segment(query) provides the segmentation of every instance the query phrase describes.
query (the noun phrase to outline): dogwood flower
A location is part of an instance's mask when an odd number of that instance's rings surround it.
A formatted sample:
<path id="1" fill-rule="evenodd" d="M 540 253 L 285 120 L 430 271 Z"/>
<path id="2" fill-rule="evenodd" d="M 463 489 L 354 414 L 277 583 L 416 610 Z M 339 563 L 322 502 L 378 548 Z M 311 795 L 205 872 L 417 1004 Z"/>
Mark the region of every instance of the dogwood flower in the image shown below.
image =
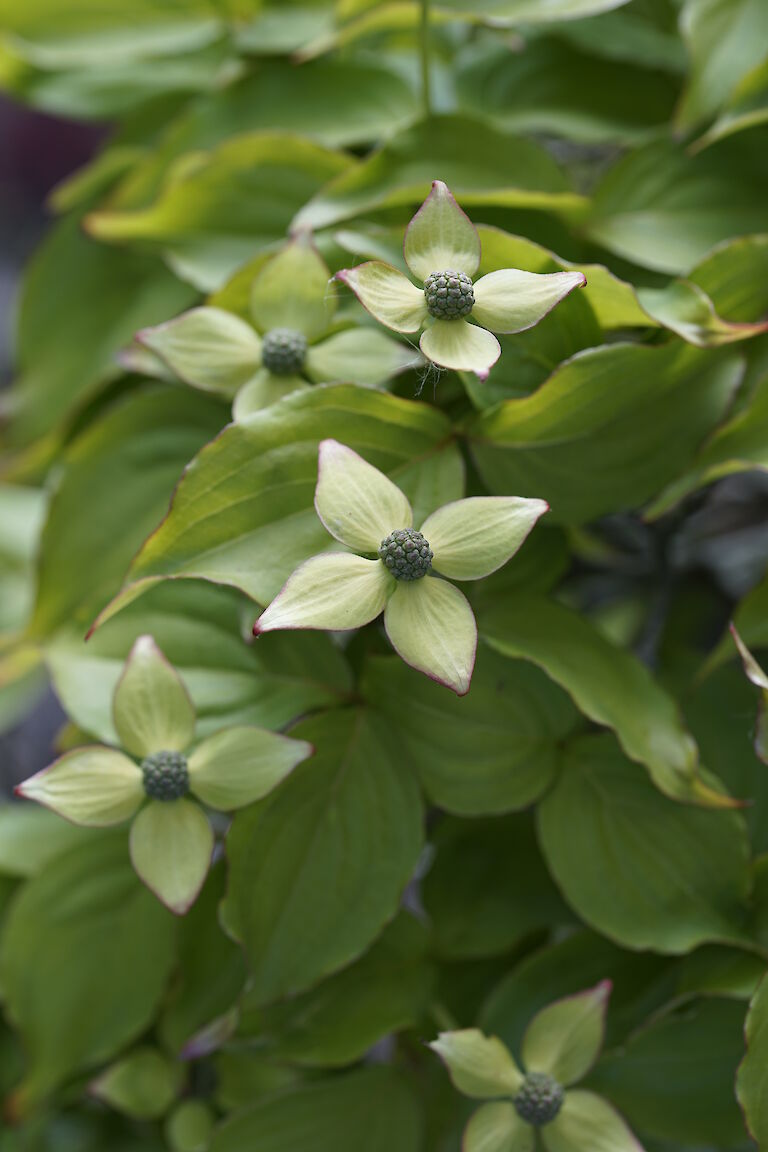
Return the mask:
<path id="1" fill-rule="evenodd" d="M 198 388 L 235 397 L 233 410 L 236 419 L 274 403 L 282 397 L 310 383 L 350 382 L 373 388 L 421 360 L 415 351 L 371 328 L 358 327 L 332 331 L 337 302 L 327 289 L 332 275 L 306 233 L 301 232 L 263 266 L 252 281 L 250 303 L 253 326 L 234 313 L 212 306 L 195 308 L 163 324 L 140 331 L 136 338 L 139 353 L 129 351 L 123 358 L 127 365 L 146 370 L 147 350 L 172 376 Z"/>
<path id="2" fill-rule="evenodd" d="M 542 500 L 513 497 L 475 497 L 448 503 L 433 513 L 415 531 L 411 506 L 405 495 L 390 479 L 348 447 L 332 439 L 321 442 L 314 508 L 328 532 L 350 551 L 325 553 L 307 560 L 293 574 L 253 627 L 254 635 L 277 629 L 349 630 L 363 626 L 384 612 L 384 625 L 392 646 L 406 663 L 462 695 L 469 690 L 478 638 L 474 615 L 465 595 L 448 580 L 478 580 L 499 568 L 515 554 L 548 505 Z"/>
<path id="3" fill-rule="evenodd" d="M 423 286 L 418 288 L 402 272 L 382 261 L 371 261 L 336 273 L 337 278 L 348 285 L 376 320 L 396 331 L 412 334 L 427 324 L 420 338 L 420 349 L 431 362 L 442 367 L 473 372 L 484 380 L 502 351 L 494 333 L 518 333 L 537 325 L 572 289 L 586 285 L 585 275 L 577 271 L 537 274 L 515 269 L 502 269 L 488 273 L 473 283 L 472 279 L 480 266 L 481 244 L 478 232 L 442 181 L 436 180 L 429 195 L 407 226 L 404 241 L 404 258 L 409 269 Z"/>
<path id="4" fill-rule="evenodd" d="M 181 915 L 195 902 L 209 869 L 215 836 L 201 803 L 220 812 L 234 810 L 264 797 L 300 762 L 313 753 L 312 745 L 253 726 L 224 728 L 192 748 L 197 715 L 183 682 L 150 636 L 140 636 L 131 650 L 113 697 L 113 721 L 122 750 L 100 744 L 72 750 L 19 786 L 16 793 L 46 806 L 76 824 L 102 829 L 131 819 L 130 854 L 137 876 L 173 911 Z M 201 804 L 188 799 L 190 792 Z"/>
<path id="5" fill-rule="evenodd" d="M 605 1014 L 612 985 L 606 981 L 594 988 L 548 1005 L 532 1019 L 523 1037 L 521 1051 L 525 1072 L 520 1069 L 506 1046 L 497 1037 L 488 1037 L 475 1028 L 441 1034 L 430 1046 L 444 1061 L 455 1087 L 466 1097 L 490 1101 L 475 1111 L 464 1132 L 463 1152 L 531 1152 L 542 1145 L 546 1152 L 642 1152 L 642 1148 L 622 1118 L 605 1099 L 589 1091 L 570 1089 L 588 1073 L 598 1056 L 603 1043 Z"/>

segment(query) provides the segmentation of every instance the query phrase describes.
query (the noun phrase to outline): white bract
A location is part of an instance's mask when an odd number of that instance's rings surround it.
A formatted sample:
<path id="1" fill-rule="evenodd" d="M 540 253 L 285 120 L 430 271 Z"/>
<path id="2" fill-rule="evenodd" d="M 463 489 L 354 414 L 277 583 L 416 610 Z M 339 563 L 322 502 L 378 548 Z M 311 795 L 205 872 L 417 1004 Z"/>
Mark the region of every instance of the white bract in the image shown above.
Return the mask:
<path id="1" fill-rule="evenodd" d="M 403 273 L 383 261 L 371 261 L 337 273 L 374 317 L 393 330 L 410 334 L 425 327 L 420 339 L 421 350 L 430 361 L 442 367 L 473 372 L 484 379 L 501 353 L 500 345 L 493 333 L 519 333 L 536 325 L 574 288 L 586 285 L 585 275 L 577 271 L 538 274 L 516 269 L 502 269 L 489 272 L 471 285 L 471 292 L 462 299 L 456 281 L 461 280 L 465 288 L 480 266 L 481 246 L 478 232 L 442 181 L 434 181 L 429 195 L 411 221 L 404 236 L 405 263 L 424 288 L 415 286 Z M 433 289 L 433 277 L 452 273 L 454 287 Z"/>
<path id="2" fill-rule="evenodd" d="M 310 744 L 252 726 L 225 728 L 192 748 L 196 718 L 194 708 L 183 682 L 150 636 L 141 636 L 134 644 L 113 697 L 114 724 L 123 750 L 100 745 L 74 749 L 20 785 L 16 792 L 49 808 L 76 824 L 106 828 L 131 819 L 130 848 L 132 863 L 141 880 L 173 911 L 182 914 L 193 904 L 208 873 L 214 842 L 213 831 L 203 808 L 185 793 L 189 793 L 209 808 L 228 811 L 248 805 L 268 794 L 297 764 L 313 753 Z M 173 777 L 174 765 L 184 778 L 181 788 Z M 148 783 L 147 762 L 155 776 Z"/>
<path id="3" fill-rule="evenodd" d="M 469 690 L 476 652 L 477 630 L 473 612 L 463 593 L 447 580 L 477 580 L 494 572 L 515 554 L 548 506 L 543 500 L 512 497 L 475 497 L 449 503 L 427 517 L 418 529 L 431 553 L 431 561 L 416 560 L 417 574 L 410 575 L 412 565 L 403 554 L 400 573 L 387 565 L 379 552 L 390 536 L 413 529 L 413 513 L 408 499 L 388 477 L 348 447 L 332 439 L 320 443 L 315 509 L 330 535 L 352 552 L 334 552 L 313 557 L 300 566 L 254 625 L 255 636 L 271 630 L 306 628 L 341 631 L 362 627 L 383 613 L 385 629 L 394 648 L 408 664 L 462 695 Z"/>
<path id="4" fill-rule="evenodd" d="M 559 1000 L 542 1009 L 529 1024 L 522 1041 L 523 1072 L 503 1042 L 474 1029 L 443 1033 L 430 1046 L 445 1063 L 455 1087 L 466 1097 L 488 1101 L 473 1114 L 464 1132 L 463 1152 L 530 1152 L 542 1145 L 546 1152 L 643 1152 L 639 1143 L 616 1110 L 605 1099 L 585 1090 L 572 1090 L 572 1085 L 583 1079 L 599 1055 L 603 1043 L 605 1019 L 611 985 L 606 981 L 590 990 Z"/>
<path id="5" fill-rule="evenodd" d="M 370 327 L 349 327 L 333 330 L 336 301 L 328 286 L 332 275 L 306 233 L 299 233 L 261 268 L 252 282 L 250 304 L 252 323 L 218 306 L 198 307 L 156 327 L 142 330 L 137 336 L 138 347 L 157 358 L 159 366 L 193 387 L 234 397 L 233 413 L 237 419 L 259 410 L 310 383 L 349 382 L 372 388 L 421 361 L 417 352 Z M 154 371 L 136 352 L 126 354 L 126 362 L 144 371 Z"/>

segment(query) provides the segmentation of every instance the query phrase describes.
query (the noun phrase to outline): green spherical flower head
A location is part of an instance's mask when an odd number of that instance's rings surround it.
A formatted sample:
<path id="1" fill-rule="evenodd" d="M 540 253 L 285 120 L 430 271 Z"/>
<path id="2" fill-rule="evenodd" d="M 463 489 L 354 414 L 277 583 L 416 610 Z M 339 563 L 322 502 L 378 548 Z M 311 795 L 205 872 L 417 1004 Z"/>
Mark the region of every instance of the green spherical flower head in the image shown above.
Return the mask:
<path id="1" fill-rule="evenodd" d="M 564 1091 L 561 1085 L 547 1074 L 534 1072 L 527 1075 L 522 1086 L 512 1102 L 520 1118 L 537 1128 L 552 1122 L 560 1111 L 564 1100 Z"/>
<path id="2" fill-rule="evenodd" d="M 431 273 L 425 282 L 424 290 L 427 308 L 431 316 L 444 320 L 460 318 L 468 315 L 472 310 L 474 303 L 474 292 L 471 277 L 461 272 L 448 270 Z"/>
<path id="3" fill-rule="evenodd" d="M 378 554 L 382 561 L 395 578 L 399 580 L 410 581 L 421 579 L 431 570 L 433 554 L 427 541 L 421 533 L 409 528 L 393 531 L 380 545 Z"/>
<path id="4" fill-rule="evenodd" d="M 170 751 L 161 751 L 146 758 L 142 763 L 143 783 L 146 794 L 153 799 L 164 801 L 173 801 L 186 795 L 189 791 L 189 776 L 186 758 L 180 752 Z"/>
<path id="5" fill-rule="evenodd" d="M 262 363 L 274 375 L 294 375 L 302 370 L 307 351 L 307 342 L 305 336 L 299 331 L 286 328 L 274 328 L 264 335 L 262 347 Z"/>

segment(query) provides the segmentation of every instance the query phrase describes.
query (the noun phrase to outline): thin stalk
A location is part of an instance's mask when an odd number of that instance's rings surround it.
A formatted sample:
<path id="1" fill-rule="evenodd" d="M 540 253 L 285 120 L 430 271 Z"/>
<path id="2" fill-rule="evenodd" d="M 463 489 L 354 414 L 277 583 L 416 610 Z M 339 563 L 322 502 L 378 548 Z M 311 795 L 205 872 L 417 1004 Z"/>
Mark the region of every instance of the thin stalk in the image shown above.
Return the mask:
<path id="1" fill-rule="evenodd" d="M 422 99 L 423 110 L 425 118 L 429 119 L 433 114 L 431 95 L 430 66 L 430 0 L 421 0 L 421 15 L 419 33 Z"/>

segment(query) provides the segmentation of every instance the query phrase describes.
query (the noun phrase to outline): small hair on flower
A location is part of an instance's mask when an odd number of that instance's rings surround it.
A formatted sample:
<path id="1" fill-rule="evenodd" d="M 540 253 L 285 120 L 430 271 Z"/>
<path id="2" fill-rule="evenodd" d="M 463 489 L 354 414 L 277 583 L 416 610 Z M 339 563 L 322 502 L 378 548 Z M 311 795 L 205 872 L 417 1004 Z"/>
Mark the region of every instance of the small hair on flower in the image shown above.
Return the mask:
<path id="1" fill-rule="evenodd" d="M 389 478 L 348 447 L 330 438 L 320 443 L 315 509 L 326 530 L 348 551 L 332 551 L 308 559 L 292 575 L 254 625 L 254 636 L 271 630 L 308 628 L 338 631 L 360 628 L 384 613 L 384 625 L 391 644 L 405 662 L 463 696 L 469 689 L 475 660 L 477 629 L 472 609 L 463 593 L 450 580 L 479 580 L 502 566 L 516 553 L 548 505 L 543 500 L 514 497 L 474 497 L 448 503 L 428 516 L 416 530 L 411 506 L 405 495 Z"/>
<path id="2" fill-rule="evenodd" d="M 426 358 L 440 367 L 472 372 L 484 380 L 502 352 L 494 333 L 514 334 L 536 326 L 572 289 L 586 285 L 586 277 L 576 270 L 543 274 L 514 269 L 494 270 L 473 281 L 481 262 L 481 242 L 478 232 L 443 181 L 434 180 L 431 191 L 408 225 L 404 240 L 404 259 L 413 276 L 422 283 L 420 288 L 394 267 L 382 261 L 371 261 L 337 272 L 336 277 L 349 286 L 367 310 L 381 323 L 398 332 L 413 333 L 423 328 L 419 346 Z"/>

